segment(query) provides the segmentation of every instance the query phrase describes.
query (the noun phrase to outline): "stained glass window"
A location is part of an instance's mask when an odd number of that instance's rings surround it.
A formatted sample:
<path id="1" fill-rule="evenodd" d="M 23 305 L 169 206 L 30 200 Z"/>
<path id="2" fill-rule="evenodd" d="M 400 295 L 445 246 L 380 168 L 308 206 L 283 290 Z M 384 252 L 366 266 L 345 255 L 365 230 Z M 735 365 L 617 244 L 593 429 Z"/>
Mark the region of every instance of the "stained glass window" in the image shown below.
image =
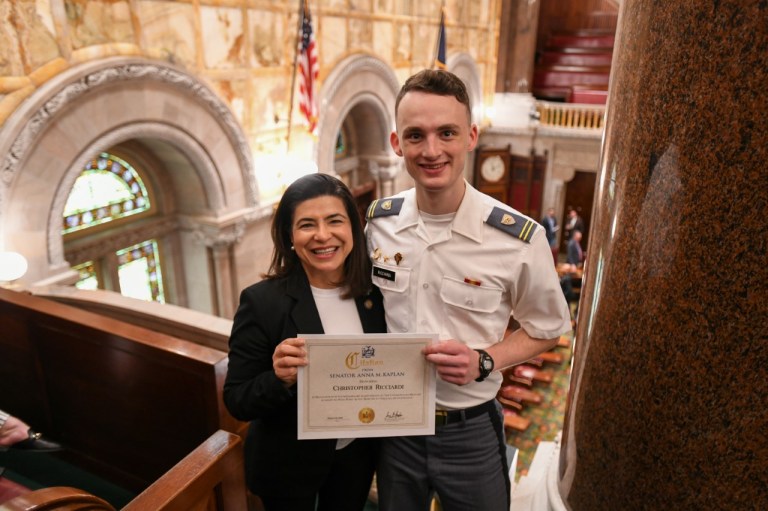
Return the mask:
<path id="1" fill-rule="evenodd" d="M 158 246 L 156 240 L 149 240 L 117 252 L 118 264 L 118 272 L 121 294 L 134 298 L 165 303 L 161 272 L 159 263 Z"/>
<path id="2" fill-rule="evenodd" d="M 335 159 L 341 158 L 347 156 L 347 146 L 346 146 L 344 134 L 343 129 L 338 131 L 335 150 Z"/>
<path id="3" fill-rule="evenodd" d="M 80 289 L 86 289 L 91 290 L 98 289 L 99 285 L 98 277 L 96 273 L 95 266 L 93 261 L 89 261 L 72 268 L 79 273 L 79 279 L 74 286 Z"/>
<path id="4" fill-rule="evenodd" d="M 63 218 L 63 234 L 69 233 L 116 219 L 133 215 L 149 210 L 150 202 L 145 185 L 136 171 L 130 164 L 115 156 L 107 153 L 101 153 L 98 157 L 88 162 L 72 188 L 65 206 Z"/>

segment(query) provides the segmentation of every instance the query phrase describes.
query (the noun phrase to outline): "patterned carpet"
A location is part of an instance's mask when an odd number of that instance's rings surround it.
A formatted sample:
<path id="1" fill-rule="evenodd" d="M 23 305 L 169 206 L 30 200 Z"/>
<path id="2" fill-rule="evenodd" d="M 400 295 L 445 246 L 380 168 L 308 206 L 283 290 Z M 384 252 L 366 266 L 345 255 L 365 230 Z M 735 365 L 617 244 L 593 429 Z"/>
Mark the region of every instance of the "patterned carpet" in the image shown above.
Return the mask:
<path id="1" fill-rule="evenodd" d="M 547 384 L 535 382 L 532 390 L 542 395 L 542 404 L 537 406 L 529 405 L 522 411 L 521 416 L 531 420 L 530 426 L 523 433 L 507 429 L 507 443 L 519 449 L 516 476 L 516 480 L 527 473 L 539 442 L 553 440 L 562 427 L 564 415 L 571 369 L 572 339 L 570 333 L 567 337 L 569 341 L 569 347 L 558 347 L 553 350 L 563 356 L 563 361 L 560 365 L 544 364 L 541 370 L 553 371 L 553 381 Z"/>

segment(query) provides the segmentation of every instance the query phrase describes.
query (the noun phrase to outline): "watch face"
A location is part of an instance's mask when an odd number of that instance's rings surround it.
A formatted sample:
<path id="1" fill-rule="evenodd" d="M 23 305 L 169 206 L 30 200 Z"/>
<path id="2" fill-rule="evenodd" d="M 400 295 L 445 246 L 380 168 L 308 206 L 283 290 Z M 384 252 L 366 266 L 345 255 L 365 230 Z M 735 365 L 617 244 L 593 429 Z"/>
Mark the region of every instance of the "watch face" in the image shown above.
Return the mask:
<path id="1" fill-rule="evenodd" d="M 501 156 L 496 155 L 488 158 L 482 163 L 480 171 L 483 179 L 489 182 L 495 182 L 500 180 L 503 178 L 505 170 L 505 166 Z"/>
<path id="2" fill-rule="evenodd" d="M 493 368 L 493 364 L 490 358 L 485 357 L 484 356 L 482 360 L 483 364 L 483 367 L 485 370 L 490 372 Z"/>

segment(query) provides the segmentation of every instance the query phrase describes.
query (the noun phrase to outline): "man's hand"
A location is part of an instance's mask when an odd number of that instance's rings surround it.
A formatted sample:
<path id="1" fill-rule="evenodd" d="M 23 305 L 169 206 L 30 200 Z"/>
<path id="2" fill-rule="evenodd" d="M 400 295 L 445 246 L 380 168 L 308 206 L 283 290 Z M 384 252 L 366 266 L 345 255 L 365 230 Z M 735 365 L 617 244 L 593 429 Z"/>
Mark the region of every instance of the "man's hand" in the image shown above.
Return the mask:
<path id="1" fill-rule="evenodd" d="M 457 340 L 451 339 L 437 342 L 426 347 L 422 351 L 428 361 L 435 365 L 438 376 L 447 382 L 462 385 L 468 384 L 479 377 L 479 356 L 477 352 Z"/>

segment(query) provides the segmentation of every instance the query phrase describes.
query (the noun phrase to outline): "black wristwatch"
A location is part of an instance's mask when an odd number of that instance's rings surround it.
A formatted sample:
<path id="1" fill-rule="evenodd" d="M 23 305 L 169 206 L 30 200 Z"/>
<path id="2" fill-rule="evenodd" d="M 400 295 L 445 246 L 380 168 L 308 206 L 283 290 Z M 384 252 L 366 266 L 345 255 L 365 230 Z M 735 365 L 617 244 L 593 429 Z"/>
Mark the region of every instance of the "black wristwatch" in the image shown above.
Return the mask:
<path id="1" fill-rule="evenodd" d="M 479 368 L 480 376 L 474 381 L 479 382 L 484 381 L 490 374 L 494 368 L 494 361 L 492 357 L 485 351 L 480 349 L 475 349 L 479 355 Z"/>

